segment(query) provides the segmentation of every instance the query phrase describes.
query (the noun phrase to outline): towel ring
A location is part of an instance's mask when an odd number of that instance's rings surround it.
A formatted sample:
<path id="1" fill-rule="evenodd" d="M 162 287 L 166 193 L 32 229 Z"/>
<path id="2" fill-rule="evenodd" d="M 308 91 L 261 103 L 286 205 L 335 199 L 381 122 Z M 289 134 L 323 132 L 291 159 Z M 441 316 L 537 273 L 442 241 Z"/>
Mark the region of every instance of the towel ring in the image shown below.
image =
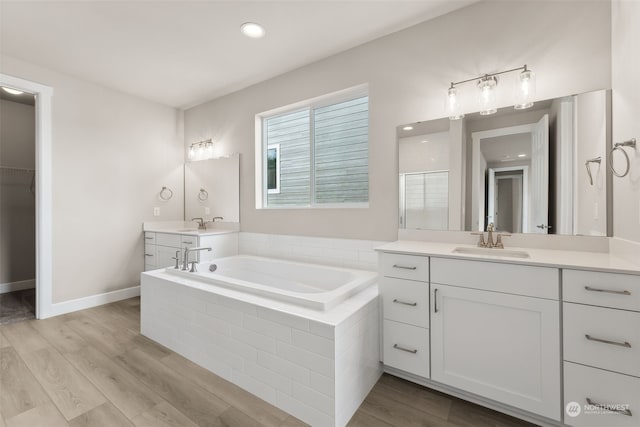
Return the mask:
<path id="1" fill-rule="evenodd" d="M 198 194 L 198 198 L 200 201 L 204 201 L 208 200 L 209 195 L 207 191 L 205 189 L 201 188 Z"/>
<path id="2" fill-rule="evenodd" d="M 173 191 L 169 188 L 165 186 L 164 185 L 159 193 L 159 198 L 163 201 L 169 201 L 173 196 Z"/>
<path id="3" fill-rule="evenodd" d="M 613 148 L 611 150 L 609 157 L 609 166 L 611 171 L 615 176 L 620 177 L 625 177 L 628 173 L 630 169 L 630 161 L 629 157 L 627 153 L 623 147 L 629 147 L 636 148 L 636 138 L 631 139 L 620 143 L 615 143 Z M 626 167 L 624 172 L 620 173 L 615 170 L 613 163 L 613 154 L 616 150 L 620 150 L 624 155 L 626 162 Z"/>

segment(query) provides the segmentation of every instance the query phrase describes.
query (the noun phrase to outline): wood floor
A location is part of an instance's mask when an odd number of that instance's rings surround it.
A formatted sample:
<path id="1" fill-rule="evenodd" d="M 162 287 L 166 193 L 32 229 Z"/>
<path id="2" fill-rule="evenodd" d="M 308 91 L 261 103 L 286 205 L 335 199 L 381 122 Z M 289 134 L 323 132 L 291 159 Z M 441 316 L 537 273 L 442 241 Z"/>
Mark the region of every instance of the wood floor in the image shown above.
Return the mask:
<path id="1" fill-rule="evenodd" d="M 139 297 L 42 321 L 30 320 L 0 326 L 0 427 L 115 426 L 166 427 L 222 426 L 237 427 L 279 426 L 293 427 L 306 425 L 289 415 L 139 334 Z M 349 426 L 368 427 L 386 426 L 485 427 L 532 426 L 527 423 L 428 389 L 385 374 L 374 388 L 350 422 Z"/>

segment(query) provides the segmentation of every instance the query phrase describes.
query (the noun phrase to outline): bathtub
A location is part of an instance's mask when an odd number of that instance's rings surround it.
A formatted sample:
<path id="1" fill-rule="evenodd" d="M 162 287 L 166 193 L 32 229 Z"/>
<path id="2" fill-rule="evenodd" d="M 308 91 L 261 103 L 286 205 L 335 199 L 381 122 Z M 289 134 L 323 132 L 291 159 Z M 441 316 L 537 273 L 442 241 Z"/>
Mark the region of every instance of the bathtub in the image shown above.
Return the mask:
<path id="1" fill-rule="evenodd" d="M 172 268 L 165 268 L 166 273 L 201 282 L 249 293 L 322 311 L 329 310 L 377 281 L 377 273 L 359 270 L 325 266 L 246 255 L 239 255 L 217 259 L 197 264 L 197 272 L 193 273 Z M 209 271 L 212 264 L 216 266 L 215 271 Z"/>

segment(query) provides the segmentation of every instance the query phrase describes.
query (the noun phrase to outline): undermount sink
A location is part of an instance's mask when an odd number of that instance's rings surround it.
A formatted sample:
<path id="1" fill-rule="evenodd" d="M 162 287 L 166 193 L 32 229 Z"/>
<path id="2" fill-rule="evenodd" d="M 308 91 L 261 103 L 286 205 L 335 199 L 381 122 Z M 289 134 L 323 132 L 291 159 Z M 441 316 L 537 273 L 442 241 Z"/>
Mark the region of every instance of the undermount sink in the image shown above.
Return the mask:
<path id="1" fill-rule="evenodd" d="M 509 250 L 494 248 L 468 247 L 457 247 L 451 252 L 455 253 L 477 255 L 497 257 L 527 258 L 531 257 L 527 252 L 516 250 Z"/>

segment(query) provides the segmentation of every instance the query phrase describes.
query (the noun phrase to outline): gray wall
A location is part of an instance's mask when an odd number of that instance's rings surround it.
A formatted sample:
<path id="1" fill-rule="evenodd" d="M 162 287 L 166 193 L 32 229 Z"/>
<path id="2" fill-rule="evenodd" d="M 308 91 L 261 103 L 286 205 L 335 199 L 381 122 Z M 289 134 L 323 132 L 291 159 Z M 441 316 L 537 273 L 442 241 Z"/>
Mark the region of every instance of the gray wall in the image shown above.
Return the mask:
<path id="1" fill-rule="evenodd" d="M 398 177 L 396 125 L 444 117 L 444 96 L 450 82 L 527 64 L 537 73 L 537 98 L 546 99 L 608 87 L 611 83 L 611 18 L 609 2 L 544 2 L 534 1 L 502 2 L 489 1 L 476 4 L 363 45 L 240 91 L 185 111 L 185 144 L 210 137 L 219 142 L 227 153 L 241 152 L 241 227 L 242 231 L 319 236 L 387 240 L 397 239 L 398 209 Z M 254 169 L 255 115 L 261 112 L 363 83 L 369 83 L 370 109 L 370 144 L 369 148 L 370 204 L 369 209 L 310 209 L 260 210 L 255 208 L 255 173 Z M 500 105 L 508 105 L 512 100 L 506 96 L 499 99 Z"/>

